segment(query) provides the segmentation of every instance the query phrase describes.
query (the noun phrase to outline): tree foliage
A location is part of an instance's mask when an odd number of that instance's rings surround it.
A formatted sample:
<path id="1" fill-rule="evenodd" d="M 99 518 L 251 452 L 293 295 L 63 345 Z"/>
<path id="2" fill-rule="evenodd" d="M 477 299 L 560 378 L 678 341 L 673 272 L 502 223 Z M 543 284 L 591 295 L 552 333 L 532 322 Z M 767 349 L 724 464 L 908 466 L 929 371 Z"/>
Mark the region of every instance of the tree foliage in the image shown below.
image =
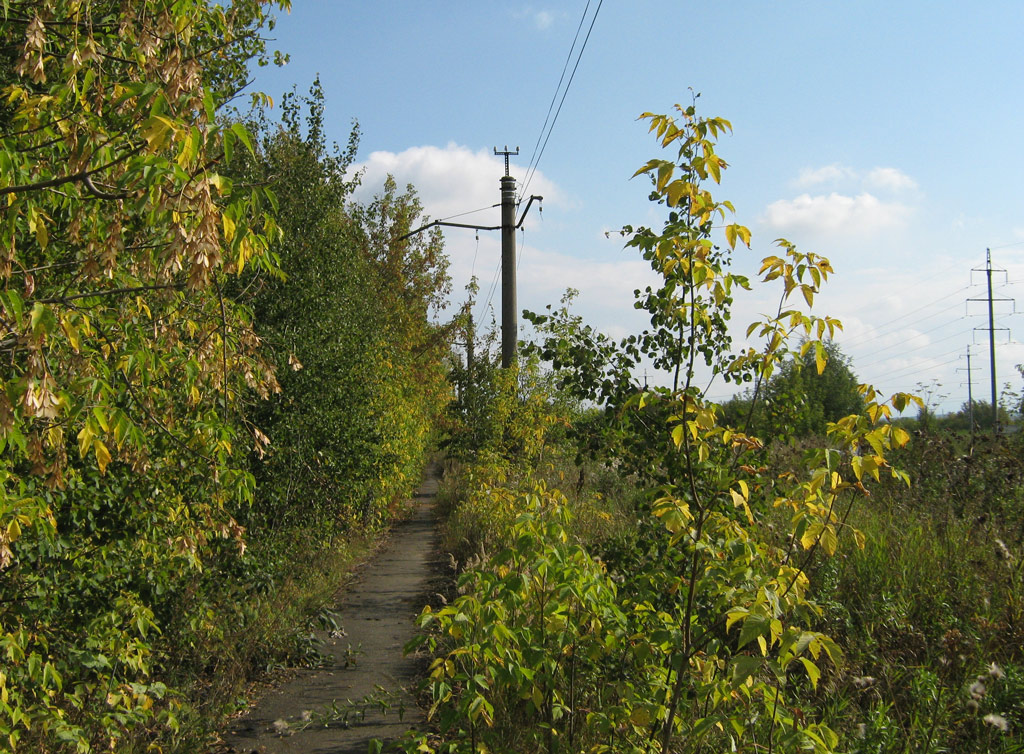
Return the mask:
<path id="1" fill-rule="evenodd" d="M 273 357 L 282 388 L 281 394 L 255 407 L 249 419 L 270 444 L 254 460 L 260 491 L 254 521 L 300 524 L 329 538 L 346 525 L 380 524 L 391 504 L 417 482 L 436 416 L 449 396 L 441 361 L 446 348 L 445 333 L 428 317 L 440 304 L 448 283 L 442 240 L 438 234 L 397 240 L 419 223 L 421 209 L 412 186 L 401 193 L 390 178 L 372 201 L 362 206 L 351 199 L 359 177 L 350 173 L 359 138 L 355 128 L 344 152 L 330 152 L 323 137 L 324 99 L 317 81 L 304 102 L 290 94 L 283 99 L 281 126 L 266 125 L 259 155 L 244 177 L 248 183 L 273 183 L 285 238 L 272 247 L 288 277 L 265 282 L 254 297 L 255 325 Z M 301 123 L 303 104 L 308 114 Z"/>
<path id="2" fill-rule="evenodd" d="M 449 395 L 442 364 L 447 332 L 429 321 L 448 287 L 441 236 L 402 237 L 420 222 L 421 207 L 411 186 L 402 192 L 391 179 L 365 206 L 353 202 L 356 131 L 343 152 L 325 146 L 322 93 L 316 83 L 308 101 L 286 96 L 280 126 L 225 117 L 222 109 L 246 84 L 248 62 L 267 58 L 260 27 L 270 22 L 264 0 L 226 2 L 6 0 L 0 30 L 0 207 L 0 349 L 5 360 L 0 416 L 0 749 L 71 750 L 117 749 L 158 729 L 174 740 L 196 676 L 247 656 L 233 641 L 260 622 L 268 597 L 302 558 L 310 558 L 353 526 L 379 526 L 418 478 L 436 417 Z"/>
<path id="3" fill-rule="evenodd" d="M 164 684 L 153 678 L 159 632 L 170 593 L 189 589 L 208 559 L 221 549 L 243 548 L 242 530 L 229 510 L 253 497 L 253 480 L 243 461 L 248 440 L 230 420 L 245 393 L 268 394 L 278 388 L 271 367 L 261 358 L 248 310 L 221 295 L 226 279 L 246 267 L 272 272 L 276 266 L 268 249 L 279 231 L 268 210 L 273 198 L 267 190 L 234 193 L 218 166 L 252 142 L 244 127 L 219 123 L 216 111 L 244 85 L 247 61 L 265 50 L 258 32 L 268 3 L 256 0 L 221 3 L 10 0 L 3 3 L 0 126 L 0 344 L 5 362 L 0 393 L 0 623 L 0 746 L 42 749 L 57 742 L 80 751 L 115 743 L 154 714 L 175 725 Z"/>
<path id="4" fill-rule="evenodd" d="M 785 361 L 760 390 L 756 397 L 752 388 L 722 405 L 726 420 L 736 427 L 746 427 L 749 432 L 767 440 L 782 439 L 812 435 L 825 436 L 829 425 L 849 415 L 863 412 L 864 400 L 858 389 L 858 381 L 851 368 L 851 363 L 834 341 L 830 339 L 822 343 L 825 356 L 824 368 L 819 372 L 817 366 L 818 352 L 814 349 Z"/>

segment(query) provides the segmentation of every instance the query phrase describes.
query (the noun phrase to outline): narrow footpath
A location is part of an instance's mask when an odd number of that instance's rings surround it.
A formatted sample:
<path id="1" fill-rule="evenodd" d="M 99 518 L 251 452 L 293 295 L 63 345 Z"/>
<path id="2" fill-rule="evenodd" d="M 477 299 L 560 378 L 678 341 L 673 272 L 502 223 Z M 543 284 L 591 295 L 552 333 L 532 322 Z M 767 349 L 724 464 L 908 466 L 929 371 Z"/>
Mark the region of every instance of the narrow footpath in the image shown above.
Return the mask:
<path id="1" fill-rule="evenodd" d="M 415 618 L 427 598 L 438 569 L 434 507 L 439 471 L 432 467 L 414 498 L 417 507 L 409 519 L 395 526 L 385 546 L 370 560 L 346 590 L 337 608 L 342 630 L 322 634 L 324 666 L 298 670 L 293 678 L 267 695 L 224 733 L 227 751 L 239 754 L 366 754 L 371 739 L 394 740 L 423 720 L 412 694 L 418 668 L 417 659 L 403 656 L 403 645 L 416 634 Z"/>

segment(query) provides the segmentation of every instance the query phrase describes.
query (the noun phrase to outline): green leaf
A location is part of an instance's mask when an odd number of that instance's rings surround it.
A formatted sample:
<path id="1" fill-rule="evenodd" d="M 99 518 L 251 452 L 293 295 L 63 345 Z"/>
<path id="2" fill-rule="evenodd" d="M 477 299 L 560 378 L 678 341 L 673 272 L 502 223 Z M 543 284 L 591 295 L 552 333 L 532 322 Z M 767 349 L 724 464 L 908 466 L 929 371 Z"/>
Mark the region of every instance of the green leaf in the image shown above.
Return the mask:
<path id="1" fill-rule="evenodd" d="M 738 686 L 742 684 L 754 674 L 760 670 L 764 662 L 763 658 L 756 655 L 740 655 L 735 661 L 733 668 L 733 681 L 734 685 Z"/>
<path id="2" fill-rule="evenodd" d="M 53 331 L 57 324 L 56 319 L 51 308 L 40 302 L 36 302 L 33 307 L 30 317 L 30 327 L 33 334 L 37 337 L 48 334 Z"/>
<path id="3" fill-rule="evenodd" d="M 209 176 L 209 181 L 217 190 L 221 196 L 229 196 L 232 190 L 233 182 L 229 177 L 219 174 L 214 173 Z"/>
<path id="4" fill-rule="evenodd" d="M 235 135 L 232 131 L 229 130 L 224 132 L 222 136 L 225 162 L 230 165 L 232 161 L 234 144 L 237 137 Z"/>
<path id="5" fill-rule="evenodd" d="M 251 140 L 250 134 L 243 124 L 236 122 L 231 124 L 230 129 L 243 143 L 254 157 L 255 153 Z"/>
<path id="6" fill-rule="evenodd" d="M 749 614 L 743 622 L 737 647 L 741 648 L 754 639 L 762 636 L 771 628 L 768 619 L 764 616 L 756 614 Z"/>
<path id="7" fill-rule="evenodd" d="M 800 660 L 808 674 L 809 677 L 812 683 L 812 687 L 816 689 L 821 673 L 816 664 L 810 659 L 806 657 L 799 657 Z"/>
<path id="8" fill-rule="evenodd" d="M 215 106 L 213 98 L 213 93 L 211 87 L 206 87 L 204 91 L 203 100 L 204 111 L 208 121 L 212 122 L 215 117 Z"/>

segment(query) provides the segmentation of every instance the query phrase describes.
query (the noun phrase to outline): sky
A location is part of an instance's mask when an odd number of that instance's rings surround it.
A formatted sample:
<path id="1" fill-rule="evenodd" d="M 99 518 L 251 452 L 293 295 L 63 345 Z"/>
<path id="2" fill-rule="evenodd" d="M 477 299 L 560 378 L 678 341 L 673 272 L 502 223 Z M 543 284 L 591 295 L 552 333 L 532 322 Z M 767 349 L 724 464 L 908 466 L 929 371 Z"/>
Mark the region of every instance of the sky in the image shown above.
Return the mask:
<path id="1" fill-rule="evenodd" d="M 968 400 L 968 349 L 974 399 L 991 397 L 986 302 L 986 249 L 991 249 L 995 302 L 997 382 L 1020 394 L 1024 381 L 1015 366 L 1024 362 L 1024 295 L 1024 59 L 1019 42 L 1024 26 L 1024 3 L 923 1 L 690 3 L 649 0 L 575 0 L 571 2 L 294 0 L 290 14 L 279 13 L 271 47 L 290 54 L 287 66 L 254 69 L 252 87 L 276 99 L 294 87 L 304 93 L 318 74 L 325 92 L 328 138 L 344 145 L 355 119 L 362 133 L 357 167 L 365 173 L 358 198 L 369 199 L 391 173 L 400 185 L 413 183 L 431 220 L 471 212 L 453 221 L 498 226 L 499 181 L 505 167 L 492 148 L 520 148 L 510 167 L 524 193 L 544 195 L 541 213 L 534 204 L 519 235 L 519 307 L 536 311 L 558 303 L 567 287 L 580 291 L 573 310 L 598 329 L 618 338 L 642 328 L 646 321 L 633 307 L 633 291 L 656 281 L 644 261 L 613 232 L 627 224 L 660 227 L 664 212 L 648 201 L 649 185 L 632 173 L 660 151 L 638 116 L 645 111 L 664 113 L 698 93 L 698 114 L 729 119 L 735 131 L 719 140 L 717 153 L 730 164 L 713 196 L 733 201 L 737 221 L 751 228 L 753 249 L 736 252 L 733 271 L 755 278 L 762 257 L 776 252 L 777 237 L 829 258 L 836 272 L 815 301 L 814 313 L 839 318 L 845 329 L 835 338 L 859 379 L 885 391 L 923 391 L 939 412 L 955 411 Z M 453 311 L 473 275 L 482 289 L 475 314 L 486 320 L 500 310 L 500 233 L 447 228 L 445 236 L 453 281 Z M 756 285 L 734 305 L 733 323 L 746 323 L 772 310 L 778 291 Z M 708 390 L 712 399 L 727 399 L 730 387 L 718 382 Z M 523 180 L 530 161 L 538 163 L 526 188 Z M 742 345 L 745 326 L 737 327 L 733 337 Z"/>

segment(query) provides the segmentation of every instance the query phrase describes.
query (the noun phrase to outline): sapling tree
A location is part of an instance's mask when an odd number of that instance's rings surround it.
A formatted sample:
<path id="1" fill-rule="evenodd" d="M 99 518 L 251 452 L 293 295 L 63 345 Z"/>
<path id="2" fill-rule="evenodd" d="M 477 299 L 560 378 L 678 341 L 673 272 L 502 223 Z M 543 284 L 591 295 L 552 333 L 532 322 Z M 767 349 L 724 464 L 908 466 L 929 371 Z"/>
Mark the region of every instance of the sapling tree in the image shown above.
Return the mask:
<path id="1" fill-rule="evenodd" d="M 885 460 L 887 450 L 908 440 L 906 433 L 884 421 L 914 398 L 900 393 L 884 403 L 870 386 L 859 387 L 866 410 L 828 423 L 828 444 L 807 455 L 804 466 L 773 479 L 761 463 L 762 441 L 741 427 L 722 425 L 720 409 L 696 382 L 698 364 L 731 383 L 754 382 L 754 400 L 786 358 L 809 359 L 820 375 L 828 361 L 827 340 L 841 323 L 804 312 L 833 270 L 828 260 L 778 240 L 779 252 L 762 260 L 761 281 L 781 287 L 777 312 L 750 325 L 745 335 L 760 337 L 764 347 L 733 351 L 729 325 L 732 298 L 751 283 L 729 271 L 730 256 L 739 242 L 749 246 L 750 230 L 730 221 L 733 205 L 715 199 L 707 186 L 718 182 L 727 163 L 715 152 L 715 139 L 732 128 L 723 118 L 699 118 L 693 105 L 677 108 L 677 116 L 644 114 L 662 147 L 675 152 L 673 159 L 653 159 L 636 172 L 651 177 L 651 199 L 668 210 L 662 229 L 625 227 L 627 246 L 638 249 L 662 281 L 638 294 L 637 306 L 649 314 L 650 326 L 638 335 L 594 352 L 588 390 L 614 406 L 611 413 L 625 437 L 615 449 L 628 448 L 636 471 L 648 470 L 659 483 L 651 511 L 661 520 L 666 541 L 655 556 L 635 562 L 623 590 L 639 623 L 636 659 L 647 667 L 630 687 L 630 703 L 644 712 L 624 718 L 593 713 L 595 725 L 632 726 L 634 746 L 665 751 L 698 750 L 707 739 L 724 737 L 741 749 L 811 748 L 830 752 L 837 744 L 836 735 L 790 705 L 790 690 L 801 674 L 816 686 L 826 657 L 839 662 L 839 647 L 812 627 L 816 608 L 807 596 L 814 563 L 835 553 L 844 531 L 857 543 L 862 537 L 845 523 L 850 504 L 865 492 L 863 482 L 884 472 L 902 478 Z M 543 335 L 540 351 L 558 365 L 585 363 L 590 336 L 568 332 L 566 317 L 532 317 Z M 643 355 L 669 374 L 669 386 L 637 391 L 629 370 Z M 767 539 L 759 521 L 770 507 L 789 509 L 791 516 L 787 537 Z M 577 368 L 562 381 L 568 386 L 589 375 Z"/>

